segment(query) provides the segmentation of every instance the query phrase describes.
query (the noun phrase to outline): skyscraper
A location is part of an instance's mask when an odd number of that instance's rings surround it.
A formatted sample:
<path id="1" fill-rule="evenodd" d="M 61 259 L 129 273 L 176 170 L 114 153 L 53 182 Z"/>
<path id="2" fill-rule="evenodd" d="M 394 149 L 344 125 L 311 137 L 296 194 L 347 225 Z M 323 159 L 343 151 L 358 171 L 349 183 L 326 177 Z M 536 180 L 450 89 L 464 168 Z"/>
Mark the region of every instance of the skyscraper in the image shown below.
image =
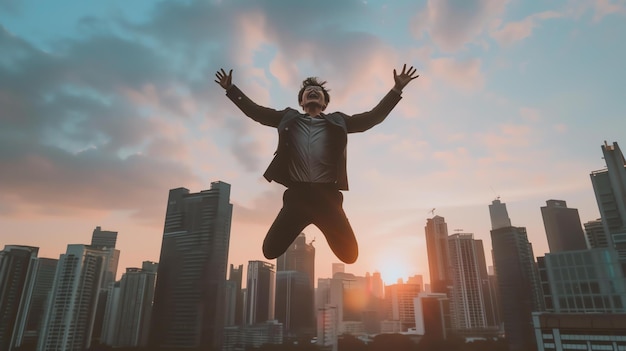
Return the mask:
<path id="1" fill-rule="evenodd" d="M 541 207 L 542 216 L 550 251 L 552 253 L 567 251 L 584 250 L 588 248 L 582 228 L 578 210 L 573 208 L 568 208 L 566 202 L 562 200 L 546 200 L 546 206 Z"/>
<path id="2" fill-rule="evenodd" d="M 97 249 L 86 245 L 76 244 L 69 244 L 65 253 L 60 256 L 51 293 L 50 302 L 42 328 L 42 333 L 37 349 L 54 350 L 81 351 L 91 346 L 94 330 L 96 306 L 101 290 L 102 278 L 105 272 L 108 251 Z"/>
<path id="3" fill-rule="evenodd" d="M 102 277 L 101 290 L 98 296 L 98 301 L 96 309 L 94 329 L 92 337 L 95 342 L 104 343 L 102 336 L 101 338 L 102 331 L 106 322 L 106 307 L 108 302 L 109 296 L 116 279 L 119 259 L 121 251 L 115 248 L 118 232 L 102 230 L 98 225 L 93 232 L 90 247 L 107 252 L 105 263 L 105 272 Z"/>
<path id="4" fill-rule="evenodd" d="M 450 235 L 448 239 L 451 270 L 452 289 L 449 298 L 451 306 L 452 327 L 461 333 L 471 333 L 481 329 L 485 330 L 488 326 L 485 302 L 485 295 L 481 272 L 483 271 L 480 266 L 481 261 L 477 255 L 483 251 L 476 249 L 477 244 L 473 237 L 473 234 L 459 234 Z"/>
<path id="5" fill-rule="evenodd" d="M 99 225 L 94 230 L 92 234 L 91 246 L 102 248 L 115 248 L 117 239 L 118 232 L 110 231 L 103 231 Z"/>
<path id="6" fill-rule="evenodd" d="M 146 346 L 148 339 L 157 270 L 158 265 L 154 262 L 144 261 L 141 268 L 127 268 L 120 282 L 119 301 L 116 322 L 114 326 L 115 330 L 113 347 L 135 347 Z"/>
<path id="7" fill-rule="evenodd" d="M 499 197 L 493 200 L 491 205 L 489 205 L 490 218 L 491 222 L 492 229 L 497 229 L 511 226 L 511 221 L 509 217 L 507 209 L 505 204 L 500 201 Z"/>
<path id="8" fill-rule="evenodd" d="M 227 283 L 226 318 L 226 326 L 239 326 L 243 325 L 244 307 L 244 296 L 242 287 L 243 275 L 243 265 L 235 266 L 231 263 L 229 277 Z"/>
<path id="9" fill-rule="evenodd" d="M 430 278 L 432 293 L 443 293 L 448 294 L 451 285 L 449 268 L 448 241 L 448 236 L 447 225 L 444 218 L 440 216 L 435 216 L 429 219 L 428 218 L 425 230 Z"/>
<path id="10" fill-rule="evenodd" d="M 312 244 L 307 244 L 305 234 L 301 233 L 290 246 L 285 253 L 277 258 L 275 317 L 284 327 L 286 336 L 292 337 L 308 335 L 313 337 L 315 329 L 314 276 L 315 249 Z"/>
<path id="11" fill-rule="evenodd" d="M 40 335 L 40 330 L 46 309 L 48 296 L 52 288 L 56 271 L 58 260 L 47 258 L 37 258 L 33 267 L 27 285 L 27 289 L 24 293 L 25 298 L 22 303 L 17 317 L 13 341 L 11 347 L 23 347 L 26 349 L 35 349 Z"/>
<path id="12" fill-rule="evenodd" d="M 0 251 L 0 350 L 9 350 L 10 345 L 15 343 L 13 339 L 17 319 L 20 306 L 27 298 L 26 294 L 29 281 L 32 274 L 32 269 L 38 253 L 39 248 L 35 247 L 14 245 L 6 245 L 3 251 Z"/>
<path id="13" fill-rule="evenodd" d="M 116 279 L 117 270 L 119 261 L 120 251 L 115 248 L 118 232 L 102 230 L 100 226 L 97 226 L 92 233 L 91 246 L 98 249 L 107 250 L 111 252 L 107 261 L 107 266 L 104 280 L 102 285 L 103 289 L 107 289 Z"/>
<path id="14" fill-rule="evenodd" d="M 609 246 L 613 246 L 618 252 L 623 269 L 626 271 L 626 161 L 616 141 L 610 146 L 606 142 L 602 147 L 603 157 L 606 163 L 606 169 L 592 172 L 590 176 L 602 221 L 607 238 L 610 240 Z"/>
<path id="15" fill-rule="evenodd" d="M 221 181 L 211 182 L 211 189 L 191 194 L 188 189 L 180 188 L 170 190 L 168 199 L 154 301 L 149 343 L 150 348 L 220 348 L 224 320 L 224 289 L 226 278 L 232 211 L 232 204 L 229 203 L 230 185 Z"/>
<path id="16" fill-rule="evenodd" d="M 247 273 L 246 298 L 245 307 L 246 305 L 246 324 L 249 325 L 257 324 L 266 322 L 270 320 L 274 320 L 274 312 L 276 276 L 275 267 L 273 264 L 261 261 L 249 261 Z"/>
<path id="17" fill-rule="evenodd" d="M 494 267 L 496 273 L 506 339 L 511 351 L 532 349 L 535 345 L 534 340 L 534 331 L 532 325 L 532 311 L 543 311 L 543 303 L 537 270 L 535 264 L 532 246 L 527 237 L 526 229 L 522 227 L 500 227 L 506 208 L 499 200 L 495 200 L 493 204 L 498 206 L 490 207 L 490 212 L 494 228 L 491 233 Z M 492 208 L 499 209 L 493 212 Z"/>

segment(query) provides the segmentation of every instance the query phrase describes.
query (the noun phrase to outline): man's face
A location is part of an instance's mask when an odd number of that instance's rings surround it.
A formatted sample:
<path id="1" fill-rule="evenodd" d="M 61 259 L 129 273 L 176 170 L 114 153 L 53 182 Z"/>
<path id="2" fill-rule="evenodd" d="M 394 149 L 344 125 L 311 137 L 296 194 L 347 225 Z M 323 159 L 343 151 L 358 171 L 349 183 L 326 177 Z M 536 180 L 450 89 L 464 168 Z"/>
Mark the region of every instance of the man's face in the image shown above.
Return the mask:
<path id="1" fill-rule="evenodd" d="M 323 91 L 322 87 L 318 86 L 307 86 L 304 91 L 302 97 L 300 104 L 303 107 L 310 104 L 316 104 L 320 106 L 324 109 L 327 104 Z"/>

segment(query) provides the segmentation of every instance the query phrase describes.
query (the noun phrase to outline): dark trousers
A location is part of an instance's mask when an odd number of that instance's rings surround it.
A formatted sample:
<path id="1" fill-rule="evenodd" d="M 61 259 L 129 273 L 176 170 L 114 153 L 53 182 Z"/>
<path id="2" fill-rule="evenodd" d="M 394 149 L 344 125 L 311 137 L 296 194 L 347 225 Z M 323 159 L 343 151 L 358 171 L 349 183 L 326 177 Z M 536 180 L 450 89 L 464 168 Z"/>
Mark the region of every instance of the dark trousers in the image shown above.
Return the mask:
<path id="1" fill-rule="evenodd" d="M 304 228 L 311 224 L 316 225 L 324 235 L 333 253 L 344 263 L 354 263 L 358 256 L 358 246 L 354 233 L 342 207 L 343 195 L 334 184 L 301 183 L 289 187 L 283 194 L 283 206 L 264 239 L 263 248 L 264 256 L 269 259 L 273 259 L 283 254 Z"/>

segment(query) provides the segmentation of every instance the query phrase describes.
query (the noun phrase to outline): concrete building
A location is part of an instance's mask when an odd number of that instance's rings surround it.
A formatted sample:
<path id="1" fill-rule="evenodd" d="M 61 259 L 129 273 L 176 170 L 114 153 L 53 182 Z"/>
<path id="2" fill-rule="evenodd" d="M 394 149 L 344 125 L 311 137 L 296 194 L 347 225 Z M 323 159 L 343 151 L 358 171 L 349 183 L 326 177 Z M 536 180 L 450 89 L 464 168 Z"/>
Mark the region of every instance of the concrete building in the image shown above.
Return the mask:
<path id="1" fill-rule="evenodd" d="M 223 335 L 225 290 L 232 212 L 232 205 L 229 201 L 230 185 L 221 181 L 211 182 L 211 189 L 192 194 L 188 189 L 180 188 L 170 190 L 168 199 L 155 293 L 149 341 L 149 348 L 221 348 L 221 340 Z"/>
<path id="2" fill-rule="evenodd" d="M 415 327 L 415 321 L 414 298 L 418 297 L 419 293 L 423 291 L 421 285 L 417 284 L 404 284 L 401 280 L 396 284 L 385 286 L 385 300 L 387 304 L 388 311 L 387 320 L 396 320 L 401 322 L 401 331 L 405 332 Z"/>
<path id="3" fill-rule="evenodd" d="M 553 351 L 584 350 L 589 351 L 600 350 L 621 351 L 626 350 L 626 314 L 619 314 L 615 313 L 605 314 L 571 313 L 564 314 L 552 313 L 533 313 L 533 323 L 538 351 Z"/>
<path id="4" fill-rule="evenodd" d="M 101 291 L 101 286 L 107 267 L 107 259 L 111 252 L 80 244 L 69 244 L 65 253 L 60 256 L 51 293 L 49 305 L 42 327 L 42 334 L 39 341 L 38 349 L 50 350 L 81 351 L 91 346 L 96 325 L 96 312 Z"/>
<path id="5" fill-rule="evenodd" d="M 328 304 L 318 309 L 317 316 L 317 334 L 316 345 L 327 348 L 333 351 L 337 351 L 338 349 L 339 323 L 338 310 L 337 306 Z"/>

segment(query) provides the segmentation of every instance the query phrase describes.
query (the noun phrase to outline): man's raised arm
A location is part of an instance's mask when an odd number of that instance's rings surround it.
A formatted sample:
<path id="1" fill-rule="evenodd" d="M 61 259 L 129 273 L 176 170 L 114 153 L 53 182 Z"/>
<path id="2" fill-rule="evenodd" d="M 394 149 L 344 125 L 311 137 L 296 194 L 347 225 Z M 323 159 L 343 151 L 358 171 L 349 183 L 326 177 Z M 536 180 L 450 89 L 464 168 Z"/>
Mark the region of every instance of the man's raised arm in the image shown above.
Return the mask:
<path id="1" fill-rule="evenodd" d="M 394 78 L 394 86 L 376 106 L 370 111 L 346 117 L 346 124 L 348 133 L 363 132 L 382 122 L 388 115 L 399 101 L 400 101 L 403 88 L 414 79 L 420 76 L 416 74 L 416 70 L 412 65 L 408 70 L 405 63 L 401 73 L 398 75 L 396 69 L 393 70 Z"/>
<path id="2" fill-rule="evenodd" d="M 237 86 L 232 83 L 232 68 L 227 74 L 223 68 L 216 72 L 215 77 L 218 78 L 214 81 L 219 84 L 226 92 L 227 97 L 247 116 L 256 121 L 264 125 L 277 128 L 286 110 L 279 111 L 258 105 L 246 96 Z"/>

